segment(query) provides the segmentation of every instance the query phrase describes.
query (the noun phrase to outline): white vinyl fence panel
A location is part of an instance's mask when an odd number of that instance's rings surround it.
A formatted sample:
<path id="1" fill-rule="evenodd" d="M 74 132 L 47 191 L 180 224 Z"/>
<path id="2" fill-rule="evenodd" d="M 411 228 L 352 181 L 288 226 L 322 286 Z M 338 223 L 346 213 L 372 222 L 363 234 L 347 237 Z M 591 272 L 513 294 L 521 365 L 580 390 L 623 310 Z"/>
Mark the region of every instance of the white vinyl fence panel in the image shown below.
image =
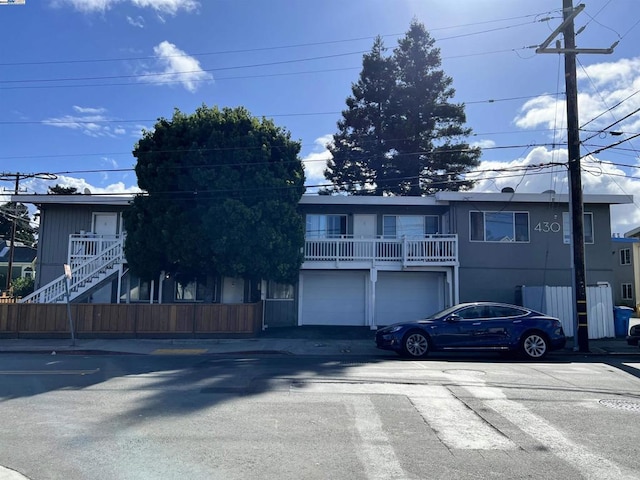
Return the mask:
<path id="1" fill-rule="evenodd" d="M 574 306 L 571 287 L 551 286 L 537 287 L 522 286 L 522 300 L 524 306 L 537 310 L 560 319 L 567 337 L 574 337 Z M 589 339 L 595 339 L 615 337 L 614 309 L 610 285 L 601 286 L 587 287 L 587 312 Z"/>

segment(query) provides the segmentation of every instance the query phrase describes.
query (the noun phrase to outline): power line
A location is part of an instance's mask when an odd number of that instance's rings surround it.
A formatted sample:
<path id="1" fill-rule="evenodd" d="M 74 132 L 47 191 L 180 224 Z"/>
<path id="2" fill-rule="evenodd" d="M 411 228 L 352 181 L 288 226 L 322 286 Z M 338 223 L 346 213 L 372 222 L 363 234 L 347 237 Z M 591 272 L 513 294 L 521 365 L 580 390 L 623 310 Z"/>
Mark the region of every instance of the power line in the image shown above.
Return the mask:
<path id="1" fill-rule="evenodd" d="M 68 125 L 101 124 L 138 123 L 157 122 L 157 119 L 129 119 L 131 120 L 91 118 L 84 120 L 80 117 L 67 120 L 49 120 L 27 121 L 0 121 L 0 125 L 32 125 L 37 124 L 61 126 Z M 465 106 L 470 105 L 491 104 L 503 102 L 522 100 L 537 98 L 547 94 L 539 94 L 535 95 L 528 95 L 513 97 L 479 100 L 464 102 Z M 288 117 L 307 116 L 340 115 L 343 111 L 329 111 L 327 112 L 302 112 L 290 113 L 257 115 L 257 116 L 269 118 Z"/>
<path id="2" fill-rule="evenodd" d="M 372 40 L 378 36 L 383 38 L 392 37 L 399 37 L 405 34 L 404 33 L 397 33 L 359 37 L 344 39 L 275 46 L 261 47 L 246 49 L 224 50 L 221 51 L 178 54 L 161 57 L 155 55 L 151 56 L 129 57 L 106 58 L 98 59 L 70 59 L 39 61 L 34 61 L 12 62 L 0 63 L 0 66 L 62 65 L 67 64 L 97 63 L 129 61 L 152 60 L 163 58 L 197 57 L 232 54 L 272 51 L 286 49 L 309 47 L 355 42 L 367 40 Z M 468 27 L 521 19 L 526 18 L 537 17 L 553 13 L 553 11 L 486 21 L 429 29 L 430 32 Z M 527 25 L 533 22 L 522 23 L 479 32 L 464 34 L 462 36 L 468 36 L 491 32 L 502 29 L 513 28 L 518 26 Z M 434 40 L 439 41 L 460 38 L 460 34 L 455 36 L 445 37 Z M 536 19 L 534 22 L 540 22 L 548 19 Z"/>

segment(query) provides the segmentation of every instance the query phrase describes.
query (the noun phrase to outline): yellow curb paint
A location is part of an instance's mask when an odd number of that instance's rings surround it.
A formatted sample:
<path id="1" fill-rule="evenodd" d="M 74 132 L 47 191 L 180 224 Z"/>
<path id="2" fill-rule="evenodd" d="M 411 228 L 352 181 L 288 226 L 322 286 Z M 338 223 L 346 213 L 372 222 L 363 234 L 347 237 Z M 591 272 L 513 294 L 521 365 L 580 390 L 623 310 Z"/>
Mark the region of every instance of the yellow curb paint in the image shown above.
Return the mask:
<path id="1" fill-rule="evenodd" d="M 157 349 L 152 352 L 153 355 L 197 355 L 202 354 L 208 351 L 205 349 Z"/>

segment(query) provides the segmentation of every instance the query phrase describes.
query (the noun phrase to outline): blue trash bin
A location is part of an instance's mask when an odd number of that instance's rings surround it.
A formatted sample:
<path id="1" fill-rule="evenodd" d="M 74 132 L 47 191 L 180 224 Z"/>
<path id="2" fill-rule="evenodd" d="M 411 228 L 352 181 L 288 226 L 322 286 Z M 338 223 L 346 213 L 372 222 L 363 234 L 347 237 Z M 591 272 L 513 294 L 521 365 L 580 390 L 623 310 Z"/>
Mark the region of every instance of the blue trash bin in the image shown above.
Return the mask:
<path id="1" fill-rule="evenodd" d="M 632 315 L 634 310 L 632 308 L 623 306 L 614 306 L 614 328 L 616 337 L 624 337 L 628 335 L 628 330 L 629 320 Z"/>

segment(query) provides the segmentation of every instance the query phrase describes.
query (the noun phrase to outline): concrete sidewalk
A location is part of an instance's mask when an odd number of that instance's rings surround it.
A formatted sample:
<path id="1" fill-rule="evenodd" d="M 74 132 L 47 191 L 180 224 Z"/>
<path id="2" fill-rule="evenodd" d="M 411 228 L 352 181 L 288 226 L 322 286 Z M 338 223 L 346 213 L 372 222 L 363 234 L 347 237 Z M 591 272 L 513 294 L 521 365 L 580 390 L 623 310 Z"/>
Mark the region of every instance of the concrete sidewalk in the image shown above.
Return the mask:
<path id="1" fill-rule="evenodd" d="M 298 326 L 297 329 L 265 332 L 254 338 L 233 339 L 229 338 L 209 339 L 76 339 L 74 346 L 70 339 L 0 339 L 0 353 L 94 354 L 187 355 L 244 354 L 333 356 L 337 355 L 354 356 L 397 356 L 394 352 L 385 351 L 377 349 L 374 342 L 374 332 L 367 329 L 342 330 L 338 329 L 307 329 Z M 594 355 L 640 355 L 640 348 L 627 345 L 626 340 L 621 338 L 589 340 L 590 353 L 574 351 L 572 338 L 568 340 L 566 348 L 550 355 L 571 355 L 575 356 Z"/>

